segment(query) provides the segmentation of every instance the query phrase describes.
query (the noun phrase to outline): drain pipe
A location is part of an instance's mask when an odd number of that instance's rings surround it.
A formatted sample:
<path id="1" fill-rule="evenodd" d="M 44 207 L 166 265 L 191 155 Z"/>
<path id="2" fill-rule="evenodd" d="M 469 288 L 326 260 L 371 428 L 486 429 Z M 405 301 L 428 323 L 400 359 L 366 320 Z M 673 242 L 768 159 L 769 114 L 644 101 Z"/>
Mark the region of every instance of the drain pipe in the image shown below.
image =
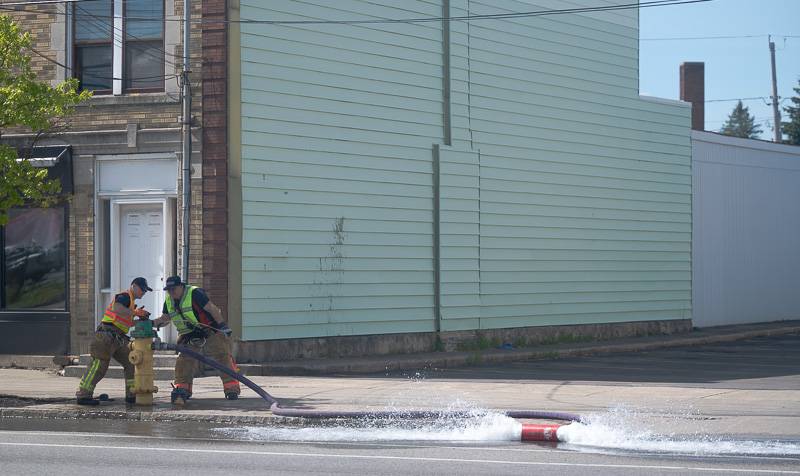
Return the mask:
<path id="1" fill-rule="evenodd" d="M 235 379 L 251 389 L 270 405 L 270 410 L 274 416 L 315 419 L 351 419 L 362 418 L 375 419 L 396 418 L 419 419 L 454 418 L 467 418 L 473 415 L 468 411 L 441 411 L 425 410 L 393 411 L 328 411 L 312 409 L 291 409 L 281 407 L 277 399 L 268 393 L 262 388 L 243 375 L 187 347 L 177 344 L 159 343 L 152 346 L 156 350 L 174 350 L 193 358 Z M 506 416 L 516 419 L 533 419 L 556 420 L 572 422 L 579 422 L 584 419 L 580 416 L 572 413 L 529 410 L 513 410 L 501 412 Z M 558 441 L 557 430 L 564 424 L 522 424 L 521 441 Z"/>

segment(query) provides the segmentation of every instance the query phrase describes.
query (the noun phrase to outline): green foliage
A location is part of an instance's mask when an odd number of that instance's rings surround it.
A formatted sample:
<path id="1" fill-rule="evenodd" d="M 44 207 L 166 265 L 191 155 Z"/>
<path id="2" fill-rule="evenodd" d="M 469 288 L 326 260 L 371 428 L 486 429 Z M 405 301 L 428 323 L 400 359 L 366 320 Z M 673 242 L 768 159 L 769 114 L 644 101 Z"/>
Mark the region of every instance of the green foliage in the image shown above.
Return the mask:
<path id="1" fill-rule="evenodd" d="M 444 352 L 445 348 L 444 343 L 441 338 L 440 335 L 437 335 L 435 340 L 434 347 L 434 352 Z"/>
<path id="2" fill-rule="evenodd" d="M 761 127 L 755 123 L 755 118 L 750 113 L 748 107 L 743 106 L 742 101 L 739 101 L 729 116 L 726 122 L 719 132 L 725 135 L 743 138 L 757 139 L 762 131 Z"/>
<path id="3" fill-rule="evenodd" d="M 558 334 L 552 337 L 542 339 L 539 344 L 542 345 L 550 345 L 567 344 L 584 343 L 593 341 L 595 339 L 592 337 L 587 335 L 567 334 Z"/>
<path id="4" fill-rule="evenodd" d="M 789 120 L 788 122 L 782 122 L 782 131 L 787 136 L 786 143 L 796 145 L 800 145 L 800 80 L 798 80 L 798 86 L 794 88 L 795 95 L 790 99 L 793 105 L 787 106 L 782 109 L 787 113 Z"/>
<path id="5" fill-rule="evenodd" d="M 54 87 L 37 79 L 31 65 L 31 35 L 23 31 L 6 15 L 0 15 L 0 137 L 6 128 L 19 127 L 41 135 L 52 131 L 61 125 L 65 117 L 71 113 L 76 105 L 90 97 L 90 92 L 79 92 L 77 79 L 69 79 Z M 46 170 L 34 169 L 27 160 L 18 161 L 17 149 L 0 144 L 0 225 L 7 223 L 9 209 L 26 204 L 45 206 L 52 204 L 60 190 L 58 181 L 48 180 Z"/>
<path id="6" fill-rule="evenodd" d="M 490 341 L 485 335 L 478 333 L 476 338 L 473 340 L 459 343 L 455 348 L 459 351 L 476 351 L 489 349 L 491 347 L 496 347 L 500 345 L 501 341 L 497 338 Z"/>

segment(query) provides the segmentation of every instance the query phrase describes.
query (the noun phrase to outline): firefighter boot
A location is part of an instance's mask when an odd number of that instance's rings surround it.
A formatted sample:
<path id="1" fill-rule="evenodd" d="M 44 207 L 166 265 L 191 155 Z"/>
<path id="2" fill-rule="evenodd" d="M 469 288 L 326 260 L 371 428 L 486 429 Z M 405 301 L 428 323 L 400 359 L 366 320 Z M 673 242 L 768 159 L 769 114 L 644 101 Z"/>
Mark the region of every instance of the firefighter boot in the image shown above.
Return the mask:
<path id="1" fill-rule="evenodd" d="M 171 403 L 177 406 L 184 406 L 190 395 L 187 389 L 183 388 L 174 388 L 171 394 Z"/>

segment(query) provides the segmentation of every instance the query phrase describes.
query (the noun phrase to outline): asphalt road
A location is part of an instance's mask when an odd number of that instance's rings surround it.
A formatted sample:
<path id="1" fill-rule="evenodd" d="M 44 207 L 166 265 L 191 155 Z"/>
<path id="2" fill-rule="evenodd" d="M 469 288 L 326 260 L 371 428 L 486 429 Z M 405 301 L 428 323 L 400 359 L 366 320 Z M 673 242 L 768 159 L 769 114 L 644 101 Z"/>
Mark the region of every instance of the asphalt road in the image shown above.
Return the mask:
<path id="1" fill-rule="evenodd" d="M 78 425 L 74 422 L 61 422 L 61 431 L 41 431 L 34 428 L 44 423 L 20 420 L 0 422 L 0 458 L 3 475 L 51 474 L 84 476 L 106 474 L 124 475 L 177 474 L 212 475 L 283 474 L 376 474 L 461 475 L 496 474 L 522 475 L 539 474 L 580 475 L 617 474 L 679 475 L 692 474 L 800 474 L 800 458 L 774 457 L 700 457 L 681 455 L 588 453 L 551 446 L 516 443 L 486 445 L 442 444 L 399 442 L 380 444 L 367 443 L 251 441 L 220 437 L 210 429 L 192 423 L 161 425 L 155 433 L 149 423 L 110 425 L 106 422 L 81 422 L 82 432 L 64 430 Z"/>
<path id="2" fill-rule="evenodd" d="M 427 433 L 410 431 L 404 423 L 395 423 L 395 428 L 295 429 L 240 428 L 224 429 L 208 424 L 192 422 L 161 423 L 118 420 L 64 420 L 12 419 L 0 420 L 0 476 L 30 474 L 81 475 L 105 474 L 147 476 L 154 474 L 233 475 L 256 474 L 350 474 L 365 475 L 404 474 L 439 475 L 504 474 L 614 475 L 755 474 L 800 474 L 800 430 L 797 426 L 797 408 L 788 405 L 800 391 L 800 336 L 794 335 L 700 347 L 542 362 L 523 362 L 499 366 L 429 372 L 427 382 L 462 382 L 452 387 L 457 394 L 481 386 L 481 382 L 494 381 L 511 389 L 522 389 L 524 381 L 558 382 L 559 398 L 571 398 L 571 405 L 606 402 L 592 400 L 614 388 L 632 401 L 647 401 L 654 391 L 682 395 L 708 388 L 702 419 L 670 415 L 655 422 L 653 428 L 668 432 L 664 435 L 621 434 L 613 446 L 603 441 L 609 430 L 599 429 L 599 443 L 543 445 L 504 441 L 466 443 L 455 437 L 422 442 Z M 667 424 L 676 424 L 679 432 L 701 425 L 705 433 L 670 435 Z M 333 387 L 353 384 L 353 380 L 330 378 Z M 349 377 L 365 382 L 377 377 Z M 563 393 L 570 388 L 582 389 L 577 393 Z M 480 426 L 472 432 L 491 430 Z M 408 376 L 400 374 L 393 377 L 407 380 Z"/>

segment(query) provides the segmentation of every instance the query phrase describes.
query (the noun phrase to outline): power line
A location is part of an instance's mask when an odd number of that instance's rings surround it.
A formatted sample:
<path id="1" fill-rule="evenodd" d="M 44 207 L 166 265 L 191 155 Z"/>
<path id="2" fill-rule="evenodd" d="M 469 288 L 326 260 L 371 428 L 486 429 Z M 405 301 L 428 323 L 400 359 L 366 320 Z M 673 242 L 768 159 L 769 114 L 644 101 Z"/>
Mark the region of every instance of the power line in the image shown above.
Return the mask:
<path id="1" fill-rule="evenodd" d="M 93 1 L 98 1 L 96 0 L 38 0 L 36 1 L 7 2 L 4 2 L 0 5 L 5 6 L 15 6 L 38 5 L 51 5 L 76 3 L 80 2 Z"/>
<path id="2" fill-rule="evenodd" d="M 680 37 L 645 38 L 640 38 L 640 41 L 672 41 L 695 40 L 707 40 L 730 39 L 762 38 L 766 38 L 770 36 L 769 34 L 756 34 L 754 35 L 737 35 L 715 36 Z M 800 38 L 800 35 L 777 35 L 773 34 L 772 37 L 787 38 Z"/>
<path id="3" fill-rule="evenodd" d="M 253 24 L 276 25 L 322 25 L 326 24 L 345 25 L 442 22 L 488 20 L 510 19 L 556 15 L 615 11 L 656 7 L 702 3 L 709 2 L 714 0 L 653 0 L 644 2 L 629 3 L 592 7 L 583 7 L 564 9 L 555 9 L 505 13 L 441 17 L 418 17 L 395 19 L 388 18 L 364 20 L 257 20 L 253 19 L 227 20 L 189 20 L 193 24 Z M 144 17 L 124 17 L 130 20 L 152 20 L 152 18 Z M 164 21 L 184 22 L 184 19 L 169 18 L 164 18 Z M 19 10 L 6 8 L 2 5 L 0 10 L 13 11 Z M 82 1 L 95 1 L 93 0 L 73 0 L 69 3 L 78 3 Z M 36 5 L 38 3 L 25 3 L 14 6 Z M 98 16 L 97 18 L 110 19 L 114 16 Z M 46 2 L 42 4 L 51 4 L 55 2 Z M 64 14 L 59 11 L 54 14 Z"/>
<path id="4" fill-rule="evenodd" d="M 147 41 L 128 32 L 123 30 L 124 29 L 114 26 L 113 22 L 109 23 L 105 22 L 105 18 L 93 14 L 81 7 L 77 2 L 73 1 L 75 7 L 83 13 L 75 13 L 76 16 L 80 16 L 89 17 L 100 21 L 97 23 L 86 22 L 91 26 L 95 26 L 99 29 L 95 31 L 105 32 L 105 27 L 110 26 L 115 31 L 120 33 L 123 36 L 128 36 L 136 40 L 143 41 Z M 175 54 L 170 54 L 163 49 L 159 48 L 156 48 L 156 52 L 163 53 L 165 57 L 161 58 L 151 53 L 144 51 L 142 53 L 156 60 L 163 61 L 174 68 L 178 68 L 175 63 L 168 60 L 165 56 L 171 56 L 176 59 Z M 92 2 L 96 0 L 88 0 Z M 126 17 L 129 21 L 131 19 Z"/>
<path id="5" fill-rule="evenodd" d="M 718 102 L 749 101 L 759 100 L 766 101 L 764 97 L 744 97 L 742 98 L 717 99 L 715 99 L 705 100 L 706 103 Z"/>
<path id="6" fill-rule="evenodd" d="M 67 70 L 70 70 L 71 68 L 60 62 L 47 56 L 45 54 L 30 46 L 26 47 L 28 49 L 38 56 L 50 62 Z M 135 78 L 138 79 L 167 79 L 179 76 L 176 74 L 171 74 L 169 75 L 151 76 L 147 77 Z M 94 75 L 92 76 L 98 79 L 113 80 L 122 80 L 122 78 L 108 77 Z"/>

